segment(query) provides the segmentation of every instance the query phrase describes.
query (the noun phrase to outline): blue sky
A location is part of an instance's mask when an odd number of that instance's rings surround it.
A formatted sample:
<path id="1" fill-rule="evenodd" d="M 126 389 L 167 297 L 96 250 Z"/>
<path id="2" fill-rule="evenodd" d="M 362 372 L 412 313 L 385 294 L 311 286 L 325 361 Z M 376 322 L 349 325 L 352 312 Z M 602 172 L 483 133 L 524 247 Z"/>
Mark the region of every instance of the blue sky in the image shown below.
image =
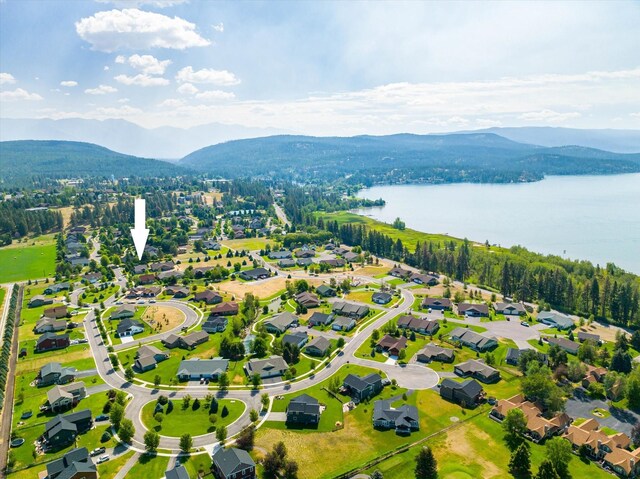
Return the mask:
<path id="1" fill-rule="evenodd" d="M 122 118 L 150 128 L 165 125 L 184 127 L 215 122 L 277 128 L 309 134 L 380 134 L 406 131 L 420 133 L 499 126 L 549 125 L 588 128 L 640 128 L 640 2 L 499 3 L 231 2 L 209 2 L 172 0 L 70 1 L 0 0 L 0 116 L 30 118 Z"/>

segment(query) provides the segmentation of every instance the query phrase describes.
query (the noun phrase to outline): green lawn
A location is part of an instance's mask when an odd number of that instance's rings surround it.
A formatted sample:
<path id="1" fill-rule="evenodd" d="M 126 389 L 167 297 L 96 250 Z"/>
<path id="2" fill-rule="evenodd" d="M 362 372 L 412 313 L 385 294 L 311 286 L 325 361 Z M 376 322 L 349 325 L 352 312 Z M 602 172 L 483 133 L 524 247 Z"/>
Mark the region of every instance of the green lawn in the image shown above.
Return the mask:
<path id="1" fill-rule="evenodd" d="M 153 401 L 146 404 L 143 408 L 141 414 L 142 421 L 149 429 L 153 429 L 163 436 L 181 437 L 187 431 L 193 436 L 197 436 L 214 432 L 217 427 L 231 424 L 242 415 L 246 407 L 242 401 L 229 399 L 218 399 L 219 408 L 217 414 L 217 422 L 213 425 L 209 419 L 210 413 L 209 408 L 205 407 L 204 400 L 200 399 L 200 406 L 194 409 L 195 401 L 191 400 L 190 407 L 183 409 L 183 400 L 173 400 L 173 409 L 168 413 L 168 406 L 164 406 L 164 420 L 160 424 L 154 420 L 154 414 L 157 402 Z M 228 412 L 227 417 L 222 417 L 222 410 L 226 405 Z"/>
<path id="2" fill-rule="evenodd" d="M 0 248 L 0 264 L 3 266 L 0 269 L 0 283 L 4 283 L 9 282 L 40 278 L 51 277 L 55 275 L 55 265 L 56 249 L 54 243 L 46 245 L 38 246 L 32 246 L 24 245 Z"/>
<path id="3" fill-rule="evenodd" d="M 108 461 L 97 466 L 100 479 L 114 479 L 119 471 L 134 454 L 134 451 L 128 451 Z"/>
<path id="4" fill-rule="evenodd" d="M 151 479 L 158 479 L 163 478 L 168 467 L 170 457 L 164 456 L 141 454 L 136 463 L 130 470 L 127 475 L 127 477 Z"/>
<path id="5" fill-rule="evenodd" d="M 92 285 L 86 288 L 88 289 L 80 296 L 79 300 L 84 303 L 91 305 L 98 304 L 105 299 L 109 298 L 117 293 L 120 287 L 116 284 L 113 284 L 103 289 L 100 287 L 96 287 Z"/>
<path id="6" fill-rule="evenodd" d="M 197 455 L 192 455 L 188 457 L 182 457 L 179 459 L 181 463 L 185 468 L 189 474 L 189 478 L 194 478 L 198 477 L 199 472 L 203 476 L 209 473 L 211 468 L 212 460 L 210 454 L 199 454 Z"/>

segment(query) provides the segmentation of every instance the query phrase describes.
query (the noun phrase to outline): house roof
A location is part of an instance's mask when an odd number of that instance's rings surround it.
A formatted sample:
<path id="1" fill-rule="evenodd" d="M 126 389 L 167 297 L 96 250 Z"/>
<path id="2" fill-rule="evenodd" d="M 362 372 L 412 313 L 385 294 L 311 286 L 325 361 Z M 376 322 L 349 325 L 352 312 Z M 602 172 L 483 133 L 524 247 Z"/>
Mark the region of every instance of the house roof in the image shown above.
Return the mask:
<path id="1" fill-rule="evenodd" d="M 59 400 L 65 398 L 72 399 L 74 395 L 73 392 L 78 392 L 86 388 L 85 387 L 84 383 L 79 381 L 69 384 L 61 386 L 57 385 L 47 391 L 47 398 L 50 404 L 53 404 Z"/>
<path id="2" fill-rule="evenodd" d="M 319 286 L 316 289 L 317 293 L 323 295 L 330 292 L 334 292 L 336 291 L 332 288 L 324 284 Z"/>
<path id="3" fill-rule="evenodd" d="M 209 374 L 218 375 L 227 370 L 229 361 L 227 359 L 219 358 L 213 359 L 190 359 L 181 361 L 178 370 L 178 375 L 190 375 Z"/>
<path id="4" fill-rule="evenodd" d="M 84 448 L 77 448 L 70 451 L 60 458 L 50 462 L 46 465 L 48 477 L 56 476 L 56 479 L 66 479 L 73 476 L 74 473 L 79 472 L 84 472 L 95 471 L 96 467 L 93 463 L 89 455 L 87 448 L 83 447 Z"/>
<path id="5" fill-rule="evenodd" d="M 321 351 L 326 351 L 331 345 L 330 341 L 326 338 L 322 336 L 318 336 L 309 342 L 307 346 L 307 349 L 312 347 L 317 349 Z"/>
<path id="6" fill-rule="evenodd" d="M 295 299 L 298 303 L 302 304 L 309 303 L 319 304 L 320 300 L 319 299 L 316 295 L 309 292 L 303 292 L 296 295 Z"/>
<path id="7" fill-rule="evenodd" d="M 498 312 L 502 312 L 506 310 L 514 311 L 520 313 L 526 312 L 525 306 L 521 303 L 496 302 L 494 305 L 494 309 Z"/>
<path id="8" fill-rule="evenodd" d="M 166 354 L 156 347 L 151 345 L 144 345 L 140 347 L 139 347 L 136 353 L 136 357 L 153 356 L 160 354 Z"/>
<path id="9" fill-rule="evenodd" d="M 449 378 L 445 378 L 441 384 L 441 388 L 445 388 L 457 390 L 461 390 L 465 394 L 470 397 L 474 397 L 481 393 L 483 390 L 482 386 L 477 381 L 473 379 L 469 379 L 462 382 L 459 382 Z"/>
<path id="10" fill-rule="evenodd" d="M 457 338 L 465 343 L 472 344 L 479 348 L 482 348 L 492 341 L 497 341 L 493 338 L 490 338 L 466 328 L 459 327 L 450 332 L 450 338 Z"/>
<path id="11" fill-rule="evenodd" d="M 134 320 L 130 318 L 125 318 L 118 324 L 116 329 L 118 334 L 124 333 L 125 332 L 129 329 L 133 327 L 138 327 L 143 328 L 143 324 L 140 321 Z"/>
<path id="12" fill-rule="evenodd" d="M 165 472 L 165 479 L 189 479 L 189 475 L 184 466 L 177 464 L 174 468 Z"/>
<path id="13" fill-rule="evenodd" d="M 489 310 L 487 305 L 483 303 L 458 303 L 458 312 L 462 314 L 466 313 L 468 311 L 476 311 L 482 314 L 489 314 Z"/>
<path id="14" fill-rule="evenodd" d="M 86 420 L 90 420 L 92 416 L 90 409 L 86 409 L 66 415 L 58 415 L 47 422 L 45 426 L 45 434 L 54 435 L 59 428 L 74 430 L 78 430 L 74 423 Z"/>
<path id="15" fill-rule="evenodd" d="M 369 307 L 365 305 L 362 305 L 351 303 L 344 301 L 338 301 L 333 304 L 333 311 L 339 313 L 343 315 L 353 315 L 351 314 L 362 316 L 366 315 L 369 311 Z"/>
<path id="16" fill-rule="evenodd" d="M 542 322 L 545 321 L 553 323 L 560 327 L 564 329 L 569 328 L 574 326 L 574 322 L 570 317 L 558 312 L 554 311 L 544 311 L 539 313 L 537 319 Z"/>
<path id="17" fill-rule="evenodd" d="M 412 421 L 419 421 L 419 416 L 418 411 L 416 407 L 411 405 L 405 404 L 397 408 L 392 408 L 390 400 L 379 400 L 374 402 L 373 421 L 381 420 L 394 422 L 396 427 L 410 427 Z"/>
<path id="18" fill-rule="evenodd" d="M 327 323 L 331 315 L 327 314 L 318 312 L 314 312 L 309 318 L 308 322 L 312 324 L 316 323 L 325 324 Z"/>
<path id="19" fill-rule="evenodd" d="M 521 410 L 526 418 L 528 431 L 536 432 L 540 437 L 545 437 L 548 431 L 553 428 L 563 428 L 569 425 L 572 420 L 564 413 L 559 413 L 550 419 L 543 417 L 543 411 L 535 404 L 526 400 L 522 394 L 518 394 L 508 399 L 500 399 L 493 409 L 505 417 L 509 411 L 516 408 Z"/>
<path id="20" fill-rule="evenodd" d="M 372 295 L 372 299 L 375 300 L 377 299 L 380 300 L 387 302 L 391 300 L 392 296 L 390 293 L 384 292 L 374 292 Z"/>
<path id="21" fill-rule="evenodd" d="M 406 348 L 407 342 L 407 338 L 401 336 L 397 338 L 388 334 L 386 334 L 378 341 L 377 346 L 386 349 L 402 349 Z"/>
<path id="22" fill-rule="evenodd" d="M 370 385 L 378 382 L 382 380 L 381 376 L 376 373 L 372 373 L 366 376 L 360 376 L 352 374 L 347 375 L 343 381 L 343 385 L 348 387 L 357 391 L 361 391 Z"/>
<path id="23" fill-rule="evenodd" d="M 238 304 L 234 302 L 225 302 L 211 308 L 211 312 L 212 314 L 235 313 L 237 313 L 239 309 Z"/>
<path id="24" fill-rule="evenodd" d="M 65 334 L 57 335 L 51 332 L 47 332 L 43 334 L 36 340 L 36 345 L 39 345 L 48 340 L 52 340 L 63 339 L 69 340 L 69 334 Z"/>
<path id="25" fill-rule="evenodd" d="M 459 370 L 465 374 L 477 374 L 483 377 L 487 378 L 499 372 L 498 370 L 488 365 L 481 359 L 471 359 L 467 361 L 456 365 L 455 368 Z"/>
<path id="26" fill-rule="evenodd" d="M 283 346 L 288 343 L 291 344 L 298 345 L 299 343 L 308 339 L 308 333 L 305 331 L 297 331 L 299 332 L 288 333 L 282 337 L 282 342 Z"/>
<path id="27" fill-rule="evenodd" d="M 453 358 L 455 354 L 454 350 L 449 348 L 445 348 L 437 345 L 433 343 L 429 343 L 429 344 L 423 347 L 417 354 L 426 356 L 432 358 L 436 356 L 444 356 L 448 358 Z"/>
<path id="28" fill-rule="evenodd" d="M 249 270 L 243 271 L 239 274 L 252 278 L 257 278 L 261 276 L 268 276 L 270 275 L 269 271 L 264 268 L 257 268 Z"/>
<path id="29" fill-rule="evenodd" d="M 343 328 L 348 327 L 354 324 L 355 324 L 355 320 L 351 317 L 343 316 L 340 315 L 335 317 L 333 322 L 334 324 Z"/>
<path id="30" fill-rule="evenodd" d="M 117 315 L 127 312 L 125 313 L 130 313 L 135 314 L 135 306 L 133 305 L 122 305 L 118 307 L 111 313 L 111 316 Z"/>
<path id="31" fill-rule="evenodd" d="M 581 331 L 579 331 L 577 335 L 578 339 L 584 341 L 584 340 L 588 340 L 596 342 L 600 342 L 600 336 L 597 334 L 590 333 Z"/>
<path id="32" fill-rule="evenodd" d="M 317 399 L 306 394 L 301 395 L 291 399 L 287 407 L 287 413 L 288 411 L 307 414 L 313 414 L 320 415 L 320 407 L 319 402 Z"/>
<path id="33" fill-rule="evenodd" d="M 265 324 L 271 325 L 278 329 L 278 330 L 283 331 L 290 327 L 293 324 L 298 322 L 298 317 L 288 311 L 284 311 L 284 312 L 277 314 L 271 318 L 265 321 Z"/>
<path id="34" fill-rule="evenodd" d="M 563 349 L 573 352 L 577 352 L 580 346 L 580 344 L 565 338 L 559 338 L 549 337 L 545 339 L 550 343 L 548 344 L 554 344 L 558 346 Z"/>
<path id="35" fill-rule="evenodd" d="M 272 356 L 265 359 L 250 359 L 246 364 L 247 369 L 250 375 L 255 374 L 261 374 L 268 371 L 282 371 L 287 369 L 288 365 L 282 357 L 278 356 Z"/>
<path id="36" fill-rule="evenodd" d="M 451 300 L 448 298 L 439 298 L 425 297 L 422 302 L 422 304 L 428 306 L 437 305 L 451 308 L 452 304 Z"/>
<path id="37" fill-rule="evenodd" d="M 255 467 L 255 463 L 247 452 L 241 449 L 233 448 L 222 448 L 215 452 L 212 457 L 213 461 L 223 474 L 228 477 L 237 472 L 250 467 Z"/>

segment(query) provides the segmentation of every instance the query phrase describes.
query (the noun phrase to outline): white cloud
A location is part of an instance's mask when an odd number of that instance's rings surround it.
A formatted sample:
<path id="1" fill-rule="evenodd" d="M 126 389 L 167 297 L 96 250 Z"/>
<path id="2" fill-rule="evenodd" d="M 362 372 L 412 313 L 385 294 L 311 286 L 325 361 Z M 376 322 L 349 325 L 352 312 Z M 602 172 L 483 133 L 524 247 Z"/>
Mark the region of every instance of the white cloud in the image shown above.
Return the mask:
<path id="1" fill-rule="evenodd" d="M 130 66 L 141 71 L 146 74 L 162 75 L 168 66 L 172 63 L 171 60 L 159 60 L 151 55 L 141 55 L 135 54 L 130 56 L 128 60 Z"/>
<path id="2" fill-rule="evenodd" d="M 114 93 L 118 91 L 117 89 L 111 86 L 105 85 L 100 85 L 96 88 L 90 89 L 86 89 L 84 92 L 88 94 L 95 95 L 102 95 L 110 93 Z"/>
<path id="3" fill-rule="evenodd" d="M 569 112 L 563 113 L 557 112 L 549 109 L 545 109 L 540 111 L 526 112 L 519 116 L 519 119 L 523 120 L 528 121 L 551 123 L 558 123 L 563 122 L 567 120 L 581 117 L 581 114 L 578 112 Z"/>
<path id="4" fill-rule="evenodd" d="M 630 113 L 629 116 L 636 118 L 640 118 L 640 112 L 633 112 L 635 113 Z"/>
<path id="5" fill-rule="evenodd" d="M 155 86 L 162 86 L 167 85 L 170 83 L 167 79 L 160 77 L 154 77 L 144 74 L 139 74 L 134 76 L 130 76 L 122 74 L 117 76 L 113 78 L 120 83 L 127 85 L 135 85 L 144 87 Z"/>
<path id="6" fill-rule="evenodd" d="M 103 69 L 105 71 L 109 71 L 110 68 L 108 68 L 110 67 L 105 65 Z"/>
<path id="7" fill-rule="evenodd" d="M 18 88 L 12 91 L 4 91 L 0 92 L 0 100 L 5 101 L 19 101 L 23 100 L 30 101 L 36 101 L 44 99 L 39 95 L 35 93 L 30 93 L 22 88 Z"/>
<path id="8" fill-rule="evenodd" d="M 224 24 L 221 22 L 215 25 L 212 25 L 212 27 L 216 32 L 223 33 L 224 31 Z"/>
<path id="9" fill-rule="evenodd" d="M 240 80 L 231 72 L 225 70 L 203 69 L 194 71 L 191 65 L 183 68 L 177 73 L 176 78 L 179 82 L 204 83 L 213 84 L 223 86 L 231 86 L 239 84 Z"/>
<path id="10" fill-rule="evenodd" d="M 112 4 L 118 7 L 137 7 L 146 5 L 152 7 L 165 8 L 170 7 L 181 4 L 185 3 L 189 0 L 95 0 L 99 3 Z"/>
<path id="11" fill-rule="evenodd" d="M 114 61 L 117 64 L 124 64 L 126 61 L 126 57 L 123 55 L 117 55 Z"/>
<path id="12" fill-rule="evenodd" d="M 118 99 L 118 103 L 121 103 L 122 104 L 130 102 L 130 99 L 128 98 L 120 98 L 122 99 Z"/>
<path id="13" fill-rule="evenodd" d="M 92 16 L 84 18 L 75 23 L 76 31 L 81 38 L 91 44 L 93 49 L 108 52 L 124 49 L 134 50 L 154 48 L 168 48 L 182 50 L 186 48 L 206 46 L 211 43 L 195 31 L 196 25 L 176 16 L 172 18 L 161 14 L 129 8 L 131 9 L 115 10 L 98 12 Z"/>
<path id="14" fill-rule="evenodd" d="M 133 115 L 143 113 L 139 108 L 132 107 L 128 105 L 124 105 L 120 107 L 100 107 L 95 110 L 98 115 L 106 116 L 108 117 L 117 116 L 115 117 Z"/>
<path id="15" fill-rule="evenodd" d="M 497 127 L 502 125 L 502 122 L 499 120 L 484 118 L 476 118 L 475 123 L 479 126 L 485 128 L 493 127 Z"/>
<path id="16" fill-rule="evenodd" d="M 159 106 L 157 107 L 164 108 L 176 108 L 181 107 L 185 105 L 184 101 L 183 101 L 179 99 L 167 99 L 157 105 Z"/>
<path id="17" fill-rule="evenodd" d="M 189 83 L 184 83 L 177 88 L 177 92 L 183 94 L 189 94 L 191 95 L 196 93 L 199 91 L 198 88 L 193 85 Z"/>
<path id="18" fill-rule="evenodd" d="M 214 90 L 210 91 L 204 91 L 196 94 L 194 98 L 205 101 L 213 101 L 230 100 L 235 98 L 235 94 L 231 92 L 227 92 L 219 90 Z"/>
<path id="19" fill-rule="evenodd" d="M 68 81 L 62 81 L 60 84 L 61 86 L 66 87 L 74 87 L 78 85 L 79 84 L 75 81 L 71 80 L 66 80 Z"/>
<path id="20" fill-rule="evenodd" d="M 12 84 L 16 82 L 15 77 L 12 75 L 8 73 L 0 73 L 0 85 L 7 84 Z"/>

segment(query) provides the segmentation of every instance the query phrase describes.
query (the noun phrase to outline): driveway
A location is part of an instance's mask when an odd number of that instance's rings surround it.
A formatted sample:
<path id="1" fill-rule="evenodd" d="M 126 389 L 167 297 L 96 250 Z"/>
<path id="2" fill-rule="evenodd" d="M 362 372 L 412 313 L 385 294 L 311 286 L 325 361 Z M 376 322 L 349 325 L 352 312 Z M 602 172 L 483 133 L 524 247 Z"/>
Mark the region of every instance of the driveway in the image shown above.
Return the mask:
<path id="1" fill-rule="evenodd" d="M 630 411 L 611 407 L 604 401 L 591 399 L 581 387 L 574 391 L 574 397 L 568 400 L 565 407 L 566 413 L 573 418 L 594 418 L 602 425 L 631 436 L 632 429 L 636 422 L 640 421 L 640 415 Z M 602 418 L 591 413 L 594 408 L 600 408 L 610 412 L 610 416 L 606 418 Z"/>
<path id="2" fill-rule="evenodd" d="M 439 377 L 437 373 L 429 367 L 416 364 L 408 364 L 404 366 L 382 363 L 375 361 L 358 358 L 352 358 L 350 362 L 385 372 L 391 380 L 395 379 L 400 387 L 414 390 L 427 389 L 433 388 L 439 381 Z"/>

